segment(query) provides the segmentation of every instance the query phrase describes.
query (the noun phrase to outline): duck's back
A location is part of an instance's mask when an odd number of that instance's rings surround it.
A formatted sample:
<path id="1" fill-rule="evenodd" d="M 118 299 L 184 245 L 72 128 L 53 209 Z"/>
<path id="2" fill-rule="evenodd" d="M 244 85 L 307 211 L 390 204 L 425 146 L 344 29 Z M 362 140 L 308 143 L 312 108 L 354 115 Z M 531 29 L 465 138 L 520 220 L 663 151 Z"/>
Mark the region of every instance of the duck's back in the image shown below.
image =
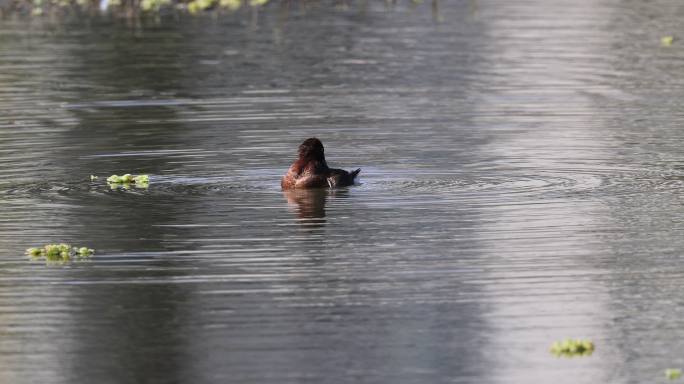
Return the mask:
<path id="1" fill-rule="evenodd" d="M 354 171 L 350 172 L 340 169 L 334 169 L 330 168 L 327 178 L 327 183 L 331 188 L 338 187 L 342 187 L 349 186 L 353 185 L 356 177 L 361 170 L 360 168 Z"/>

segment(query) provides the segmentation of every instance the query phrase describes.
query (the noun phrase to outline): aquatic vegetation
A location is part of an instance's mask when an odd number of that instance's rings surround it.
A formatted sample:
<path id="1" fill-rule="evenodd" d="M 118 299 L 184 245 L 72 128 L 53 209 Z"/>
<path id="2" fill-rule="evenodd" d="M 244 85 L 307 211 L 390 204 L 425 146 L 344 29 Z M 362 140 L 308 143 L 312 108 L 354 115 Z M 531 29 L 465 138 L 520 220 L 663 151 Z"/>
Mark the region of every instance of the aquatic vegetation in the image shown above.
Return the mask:
<path id="1" fill-rule="evenodd" d="M 90 175 L 90 179 L 91 181 L 95 181 L 98 180 L 98 176 L 92 175 Z"/>
<path id="2" fill-rule="evenodd" d="M 15 13 L 37 17 L 64 15 L 72 12 L 93 11 L 126 17 L 139 17 L 145 15 L 158 15 L 171 12 L 186 12 L 192 15 L 199 15 L 206 12 L 215 11 L 222 13 L 226 10 L 231 13 L 243 9 L 256 10 L 272 3 L 283 3 L 290 0 L 152 0 L 14 0 L 4 5 L 0 0 L 0 13 Z M 426 0 L 405 0 L 414 7 L 423 4 Z M 345 2 L 335 3 L 337 8 L 346 9 L 350 6 Z M 432 0 L 434 9 L 439 0 Z M 93 16 L 96 12 L 84 12 Z"/>
<path id="3" fill-rule="evenodd" d="M 665 370 L 665 377 L 671 380 L 679 379 L 681 377 L 682 373 L 681 369 L 679 369 L 669 368 Z"/>
<path id="4" fill-rule="evenodd" d="M 584 339 L 564 339 L 566 340 L 554 342 L 551 347 L 550 352 L 558 357 L 588 356 L 592 354 L 595 348 L 592 341 Z"/>
<path id="5" fill-rule="evenodd" d="M 661 46 L 666 47 L 668 47 L 672 45 L 674 41 L 674 37 L 670 35 L 671 36 L 665 36 L 661 37 L 660 42 L 661 42 Z"/>
<path id="6" fill-rule="evenodd" d="M 135 177 L 135 182 L 137 183 L 144 184 L 148 184 L 149 182 L 149 175 L 137 175 L 139 176 Z"/>
<path id="7" fill-rule="evenodd" d="M 43 259 L 50 263 L 59 263 L 61 264 L 70 262 L 76 260 L 83 260 L 89 258 L 94 254 L 94 250 L 86 247 L 77 247 L 64 243 L 58 244 L 48 244 L 40 248 L 29 248 L 26 250 L 26 254 L 33 259 Z"/>
<path id="8" fill-rule="evenodd" d="M 118 187 L 122 187 L 127 190 L 133 184 L 137 188 L 149 188 L 149 175 L 144 174 L 135 176 L 130 174 L 125 174 L 121 176 L 117 175 L 113 175 L 107 178 L 107 182 L 113 190 Z"/>
<path id="9" fill-rule="evenodd" d="M 234 11 L 240 8 L 242 4 L 242 0 L 219 0 L 219 6 L 223 8 L 225 8 L 231 11 Z"/>
<path id="10" fill-rule="evenodd" d="M 196 14 L 201 11 L 205 11 L 210 9 L 219 8 L 226 9 L 232 12 L 236 11 L 242 7 L 244 2 L 253 8 L 259 7 L 267 4 L 269 0 L 199 0 L 193 0 L 186 4 L 187 9 L 190 14 Z"/>
<path id="11" fill-rule="evenodd" d="M 155 15 L 167 11 L 186 11 L 191 14 L 195 14 L 201 11 L 219 9 L 234 12 L 243 7 L 257 8 L 265 5 L 272 0 L 137 0 L 15 0 L 4 6 L 0 1 L 0 12 L 12 12 L 39 17 L 46 15 L 65 14 L 72 11 L 93 10 L 97 9 L 101 12 L 111 13 L 125 16 L 149 14 Z"/>
<path id="12" fill-rule="evenodd" d="M 171 0 L 142 0 L 140 3 L 140 8 L 144 11 L 148 12 L 149 11 L 156 11 L 158 12 L 163 6 L 167 6 L 171 4 Z"/>

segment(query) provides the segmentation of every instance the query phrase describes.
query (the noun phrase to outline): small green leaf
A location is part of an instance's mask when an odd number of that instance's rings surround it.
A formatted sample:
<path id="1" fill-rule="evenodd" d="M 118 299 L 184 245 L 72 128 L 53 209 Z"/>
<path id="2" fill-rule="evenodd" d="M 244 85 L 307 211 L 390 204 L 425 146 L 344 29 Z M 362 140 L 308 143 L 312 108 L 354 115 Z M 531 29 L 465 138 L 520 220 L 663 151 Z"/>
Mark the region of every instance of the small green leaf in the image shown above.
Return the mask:
<path id="1" fill-rule="evenodd" d="M 678 379 L 681 377 L 682 373 L 683 372 L 679 369 L 670 368 L 665 370 L 665 375 L 668 379 L 673 380 Z"/>
<path id="2" fill-rule="evenodd" d="M 595 348 L 593 342 L 589 340 L 575 339 L 566 339 L 562 341 L 557 341 L 553 343 L 550 349 L 551 353 L 559 357 L 563 356 L 564 357 L 587 356 L 592 354 Z"/>
<path id="3" fill-rule="evenodd" d="M 193 1 L 189 3 L 188 4 L 188 11 L 190 14 L 194 14 L 198 13 L 201 9 L 199 4 L 197 1 Z"/>
<path id="4" fill-rule="evenodd" d="M 668 47 L 672 45 L 674 41 L 674 37 L 670 35 L 669 36 L 665 36 L 661 37 L 660 42 L 661 42 L 661 46 L 666 47 Z"/>
<path id="5" fill-rule="evenodd" d="M 41 255 L 42 254 L 42 250 L 39 248 L 29 248 L 26 250 L 26 254 L 32 257 L 37 257 Z"/>
<path id="6" fill-rule="evenodd" d="M 219 0 L 219 4 L 221 7 L 229 9 L 230 11 L 234 11 L 240 8 L 242 4 L 242 0 Z"/>

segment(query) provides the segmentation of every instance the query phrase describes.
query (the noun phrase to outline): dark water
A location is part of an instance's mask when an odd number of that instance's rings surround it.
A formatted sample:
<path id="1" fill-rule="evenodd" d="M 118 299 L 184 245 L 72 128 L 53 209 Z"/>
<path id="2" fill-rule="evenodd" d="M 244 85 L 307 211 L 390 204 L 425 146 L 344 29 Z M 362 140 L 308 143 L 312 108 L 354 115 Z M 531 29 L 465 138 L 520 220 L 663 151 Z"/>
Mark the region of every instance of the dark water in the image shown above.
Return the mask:
<path id="1" fill-rule="evenodd" d="M 684 7 L 677 1 L 454 1 L 388 10 L 381 2 L 343 8 L 268 7 L 256 21 L 246 16 L 149 21 L 138 27 L 105 20 L 59 22 L 4 20 L 0 28 L 0 383 L 42 383 L 629 383 L 664 382 L 663 369 L 684 367 L 684 194 L 684 129 L 684 46 L 680 40 Z M 278 183 L 303 138 L 321 137 L 331 166 L 363 169 L 360 186 L 339 190 L 283 194 Z M 62 241 L 93 247 L 98 252 L 90 261 L 61 266 L 29 260 L 22 254 L 27 247 Z M 598 348 L 590 358 L 558 359 L 547 352 L 551 342 L 568 337 L 590 337 Z M 150 189 L 111 190 L 102 179 L 112 173 L 150 173 Z M 660 47 L 660 36 L 675 35 L 674 46 Z"/>

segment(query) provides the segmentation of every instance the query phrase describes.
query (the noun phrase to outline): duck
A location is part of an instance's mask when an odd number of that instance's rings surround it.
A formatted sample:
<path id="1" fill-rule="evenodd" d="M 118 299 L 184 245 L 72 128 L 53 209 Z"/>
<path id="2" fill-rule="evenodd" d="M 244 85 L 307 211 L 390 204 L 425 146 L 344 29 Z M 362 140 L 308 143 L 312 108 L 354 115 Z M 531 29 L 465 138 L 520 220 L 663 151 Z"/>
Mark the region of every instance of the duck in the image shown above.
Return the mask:
<path id="1" fill-rule="evenodd" d="M 285 175 L 281 178 L 281 188 L 284 190 L 314 188 L 333 188 L 351 186 L 361 170 L 360 168 L 350 172 L 341 169 L 329 168 L 325 160 L 323 143 L 318 139 L 313 137 L 305 140 L 298 148 L 298 158 L 290 167 Z"/>

